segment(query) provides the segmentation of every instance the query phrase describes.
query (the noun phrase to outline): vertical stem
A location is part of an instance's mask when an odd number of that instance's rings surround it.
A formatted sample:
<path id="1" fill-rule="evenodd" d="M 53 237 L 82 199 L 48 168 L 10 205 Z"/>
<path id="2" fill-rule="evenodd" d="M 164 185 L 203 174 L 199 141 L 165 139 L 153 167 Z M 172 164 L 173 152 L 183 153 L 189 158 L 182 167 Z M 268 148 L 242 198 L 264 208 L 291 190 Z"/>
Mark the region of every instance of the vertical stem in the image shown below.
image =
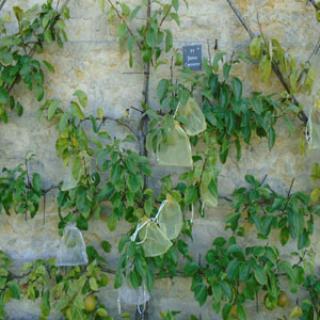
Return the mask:
<path id="1" fill-rule="evenodd" d="M 149 99 L 150 77 L 150 70 L 151 64 L 152 63 L 148 62 L 144 64 L 144 80 L 143 95 L 143 99 L 144 109 L 147 109 L 149 105 Z M 141 135 L 140 144 L 140 154 L 144 156 L 147 156 L 148 154 L 146 146 L 146 139 L 148 127 L 148 117 L 144 114 L 141 119 L 140 128 Z M 147 7 L 147 24 L 148 26 L 150 22 L 151 12 L 151 0 L 148 0 Z M 147 178 L 145 175 L 144 180 L 144 184 L 146 188 L 147 185 Z"/>
<path id="2" fill-rule="evenodd" d="M 46 220 L 46 193 L 44 193 L 43 198 L 43 207 L 44 205 L 43 212 L 43 223 L 45 226 Z"/>
<path id="3" fill-rule="evenodd" d="M 256 313 L 259 313 L 259 300 L 258 293 L 257 290 L 255 294 L 256 298 L 255 296 L 256 304 Z"/>
<path id="4" fill-rule="evenodd" d="M 149 106 L 149 96 L 150 80 L 150 76 L 151 62 L 144 63 L 144 77 L 143 98 L 144 109 L 147 110 Z M 140 131 L 141 135 L 140 142 L 140 154 L 144 156 L 148 156 L 146 145 L 146 139 L 148 127 L 148 116 L 144 114 L 141 119 L 140 126 Z M 148 302 L 146 302 L 145 305 L 137 306 L 135 316 L 135 320 L 148 320 Z M 147 4 L 146 23 L 148 28 L 150 23 L 151 13 L 152 8 L 151 7 L 151 0 L 147 0 Z M 146 188 L 148 184 L 147 176 L 144 176 L 144 187 Z M 143 310 L 143 312 L 140 311 Z"/>

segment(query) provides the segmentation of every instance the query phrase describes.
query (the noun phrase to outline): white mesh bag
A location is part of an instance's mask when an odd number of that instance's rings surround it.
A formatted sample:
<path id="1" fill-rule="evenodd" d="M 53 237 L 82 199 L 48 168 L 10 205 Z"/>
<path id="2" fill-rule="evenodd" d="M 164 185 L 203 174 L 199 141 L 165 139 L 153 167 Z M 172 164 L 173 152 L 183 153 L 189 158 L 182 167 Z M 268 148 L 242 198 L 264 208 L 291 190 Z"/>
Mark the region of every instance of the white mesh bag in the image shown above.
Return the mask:
<path id="1" fill-rule="evenodd" d="M 86 246 L 81 232 L 74 224 L 70 224 L 65 227 L 63 235 L 60 242 L 57 254 L 57 266 L 72 266 L 85 265 L 88 263 L 88 259 L 86 251 Z"/>
<path id="2" fill-rule="evenodd" d="M 192 167 L 193 163 L 192 156 L 192 152 L 190 142 L 188 136 L 178 123 L 179 122 L 175 122 L 175 124 L 168 134 L 168 139 L 159 143 L 158 145 L 156 154 L 159 165 L 164 166 Z"/>
<path id="3" fill-rule="evenodd" d="M 61 189 L 63 191 L 67 191 L 73 189 L 77 186 L 78 182 L 73 176 L 72 172 L 71 172 L 70 168 L 66 168 L 64 173 L 64 177 L 63 182 Z"/>
<path id="4" fill-rule="evenodd" d="M 166 235 L 170 240 L 176 239 L 179 235 L 183 226 L 183 217 L 181 209 L 179 203 L 169 195 L 167 198 L 161 205 L 158 212 L 158 221 L 160 228 Z"/>
<path id="5" fill-rule="evenodd" d="M 119 298 L 120 302 L 129 305 L 143 305 L 147 303 L 150 299 L 150 295 L 148 291 L 142 286 L 136 289 L 131 287 L 131 286 L 126 283 L 122 287 L 118 289 Z"/>
<path id="6" fill-rule="evenodd" d="M 194 98 L 190 97 L 185 105 L 180 104 L 178 105 L 176 113 L 177 120 L 181 120 L 183 128 L 189 136 L 193 136 L 197 135 L 206 130 L 207 126 L 205 117 L 200 107 Z"/>
<path id="7" fill-rule="evenodd" d="M 140 244 L 142 244 L 143 249 L 146 257 L 154 257 L 159 256 L 165 254 L 169 250 L 172 245 L 172 243 L 168 238 L 166 234 L 161 230 L 155 222 L 149 221 L 139 234 Z"/>

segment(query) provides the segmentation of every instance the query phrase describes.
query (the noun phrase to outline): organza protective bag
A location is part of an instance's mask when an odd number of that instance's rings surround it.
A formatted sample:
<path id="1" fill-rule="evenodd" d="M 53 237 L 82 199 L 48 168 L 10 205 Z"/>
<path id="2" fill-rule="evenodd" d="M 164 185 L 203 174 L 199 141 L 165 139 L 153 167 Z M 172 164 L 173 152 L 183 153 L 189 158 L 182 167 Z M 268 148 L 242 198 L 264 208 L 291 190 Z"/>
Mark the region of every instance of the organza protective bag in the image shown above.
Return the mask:
<path id="1" fill-rule="evenodd" d="M 206 130 L 207 126 L 205 117 L 200 107 L 194 98 L 190 97 L 185 105 L 180 104 L 177 106 L 176 116 L 178 120 L 180 119 L 183 124 L 184 129 L 189 136 L 193 136 L 197 135 Z"/>
<path id="2" fill-rule="evenodd" d="M 159 228 L 155 222 L 150 221 L 141 231 L 139 235 L 144 252 L 146 257 L 154 257 L 162 255 L 166 253 L 172 245 L 172 242 L 168 238 L 164 232 Z"/>
<path id="3" fill-rule="evenodd" d="M 69 168 L 66 168 L 64 175 L 63 183 L 61 189 L 63 191 L 68 191 L 75 188 L 77 186 L 78 182 L 73 176 L 72 172 L 71 171 Z"/>
<path id="4" fill-rule="evenodd" d="M 319 149 L 320 147 L 320 101 L 319 101 L 312 107 L 309 116 L 307 128 L 307 133 L 306 133 L 308 144 L 310 149 Z"/>
<path id="5" fill-rule="evenodd" d="M 159 143 L 158 145 L 156 154 L 159 165 L 167 166 L 191 167 L 193 163 L 192 158 L 192 152 L 190 142 L 188 136 L 178 123 L 179 122 L 175 122 L 175 124 L 168 134 L 168 139 L 165 141 Z"/>
<path id="6" fill-rule="evenodd" d="M 158 212 L 158 221 L 160 228 L 167 237 L 168 239 L 172 240 L 177 238 L 180 233 L 183 226 L 183 217 L 181 209 L 179 203 L 172 198 L 173 197 L 168 197 L 161 205 Z"/>
<path id="7" fill-rule="evenodd" d="M 72 224 L 65 227 L 62 239 L 61 239 L 57 254 L 57 266 L 70 266 L 85 265 L 88 263 L 88 259 L 86 251 L 86 246 L 82 234 L 78 228 L 73 224 Z"/>
<path id="8" fill-rule="evenodd" d="M 142 286 L 136 289 L 131 287 L 128 283 L 127 283 L 122 286 L 122 287 L 118 289 L 119 298 L 120 302 L 124 303 L 128 305 L 143 305 L 150 300 L 150 295 L 148 291 Z"/>

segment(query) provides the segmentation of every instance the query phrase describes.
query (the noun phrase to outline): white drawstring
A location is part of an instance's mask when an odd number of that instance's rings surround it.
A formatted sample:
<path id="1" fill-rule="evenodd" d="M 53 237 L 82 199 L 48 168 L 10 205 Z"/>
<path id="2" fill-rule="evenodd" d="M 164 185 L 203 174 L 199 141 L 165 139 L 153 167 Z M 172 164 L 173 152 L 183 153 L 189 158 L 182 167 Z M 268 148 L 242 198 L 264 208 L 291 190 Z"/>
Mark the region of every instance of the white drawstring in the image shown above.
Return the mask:
<path id="1" fill-rule="evenodd" d="M 180 102 L 179 102 L 175 111 L 173 118 L 175 119 L 178 111 L 179 111 L 181 104 Z"/>
<path id="2" fill-rule="evenodd" d="M 135 242 L 139 232 L 150 222 L 150 219 L 149 219 L 142 224 L 138 224 L 135 231 L 131 237 L 130 238 L 131 241 L 134 242 Z"/>

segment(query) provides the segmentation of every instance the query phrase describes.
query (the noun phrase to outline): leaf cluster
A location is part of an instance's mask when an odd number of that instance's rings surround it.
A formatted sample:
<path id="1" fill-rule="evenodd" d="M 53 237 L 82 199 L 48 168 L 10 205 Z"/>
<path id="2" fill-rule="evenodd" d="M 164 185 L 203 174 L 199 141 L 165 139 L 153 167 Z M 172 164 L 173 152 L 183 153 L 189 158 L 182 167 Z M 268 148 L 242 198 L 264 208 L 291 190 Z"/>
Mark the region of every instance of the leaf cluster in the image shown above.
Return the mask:
<path id="1" fill-rule="evenodd" d="M 13 8 L 17 24 L 18 32 L 11 34 L 8 33 L 4 25 L 1 31 L 0 52 L 0 121 L 8 122 L 8 110 L 14 110 L 20 117 L 23 112 L 23 106 L 11 93 L 14 86 L 19 83 L 23 83 L 26 88 L 33 91 L 38 101 L 42 101 L 45 95 L 44 82 L 44 68 L 53 73 L 54 68 L 49 62 L 39 59 L 33 57 L 34 53 L 41 53 L 45 44 L 55 42 L 62 46 L 67 39 L 64 21 L 69 18 L 69 12 L 67 7 L 63 7 L 62 13 L 53 8 L 52 0 L 49 0 L 40 7 L 35 6 L 27 10 L 24 10 L 17 6 Z"/>

